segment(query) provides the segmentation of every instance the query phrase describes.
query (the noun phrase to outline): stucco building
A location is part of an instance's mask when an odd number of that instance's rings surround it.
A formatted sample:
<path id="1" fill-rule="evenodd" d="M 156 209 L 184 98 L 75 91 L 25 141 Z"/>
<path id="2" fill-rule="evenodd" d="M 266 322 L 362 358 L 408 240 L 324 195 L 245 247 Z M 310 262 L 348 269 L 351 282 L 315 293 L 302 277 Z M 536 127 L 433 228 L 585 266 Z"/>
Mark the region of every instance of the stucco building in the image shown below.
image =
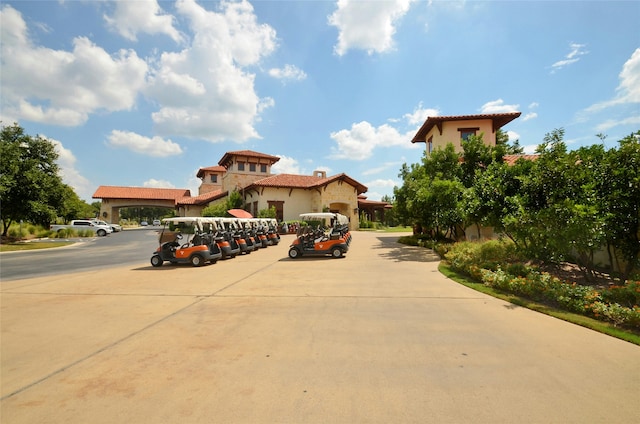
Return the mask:
<path id="1" fill-rule="evenodd" d="M 485 144 L 492 146 L 496 146 L 496 136 L 497 130 L 520 116 L 522 112 L 510 112 L 506 113 L 428 117 L 411 141 L 412 143 L 423 142 L 426 144 L 426 150 L 428 154 L 438 148 L 444 149 L 448 143 L 452 143 L 456 152 L 463 152 L 462 144 L 470 136 L 483 134 L 483 140 Z"/>
<path id="2" fill-rule="evenodd" d="M 367 191 L 367 187 L 343 173 L 329 176 L 323 171 L 314 171 L 313 175 L 271 174 L 271 167 L 281 158 L 248 150 L 226 152 L 216 166 L 200 168 L 196 175 L 201 181 L 197 196 L 191 197 L 189 190 L 179 189 L 152 189 L 133 187 L 100 186 L 92 197 L 102 199 L 101 217 L 111 222 L 118 222 L 118 208 L 137 206 L 162 206 L 175 208 L 178 216 L 200 216 L 204 207 L 224 201 L 231 192 L 236 191 L 243 197 L 246 209 L 256 217 L 260 210 L 275 207 L 277 218 L 281 221 L 298 220 L 300 213 L 330 211 L 341 213 L 349 218 L 351 229 L 357 229 L 359 221 L 359 196 Z"/>

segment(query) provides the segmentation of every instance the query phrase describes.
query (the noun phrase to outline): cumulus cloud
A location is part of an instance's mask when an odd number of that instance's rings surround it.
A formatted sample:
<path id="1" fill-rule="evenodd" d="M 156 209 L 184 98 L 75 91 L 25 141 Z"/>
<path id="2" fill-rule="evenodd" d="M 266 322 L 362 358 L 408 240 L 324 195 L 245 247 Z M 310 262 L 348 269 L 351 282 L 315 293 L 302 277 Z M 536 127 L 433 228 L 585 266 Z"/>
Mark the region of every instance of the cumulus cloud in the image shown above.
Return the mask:
<path id="1" fill-rule="evenodd" d="M 570 43 L 570 52 L 561 60 L 557 61 L 551 65 L 552 71 L 550 72 L 554 73 L 558 70 L 570 65 L 579 61 L 581 56 L 590 53 L 583 49 L 587 46 L 584 44 L 574 43 Z"/>
<path id="2" fill-rule="evenodd" d="M 640 103 L 640 48 L 637 48 L 623 66 L 622 70 L 619 75 L 619 84 L 616 90 L 616 95 L 613 99 L 597 103 L 586 109 L 587 112 L 596 112 L 614 106 L 625 104 Z"/>
<path id="3" fill-rule="evenodd" d="M 376 180 L 369 181 L 363 184 L 369 188 L 392 188 L 399 185 L 400 184 L 396 181 L 389 179 L 374 179 Z"/>
<path id="4" fill-rule="evenodd" d="M 131 132 L 125 131 L 113 130 L 108 138 L 107 145 L 118 148 L 124 148 L 143 155 L 155 157 L 166 157 L 181 154 L 183 151 L 179 144 L 175 143 L 168 139 L 166 140 L 157 136 L 150 138 Z"/>
<path id="5" fill-rule="evenodd" d="M 488 102 L 481 106 L 480 110 L 482 114 L 506 113 L 511 112 L 518 111 L 520 105 L 518 104 L 511 105 L 505 104 L 502 98 L 496 100 Z"/>
<path id="6" fill-rule="evenodd" d="M 187 22 L 193 36 L 189 46 L 178 52 L 166 52 L 161 55 L 149 78 L 149 84 L 146 94 L 161 105 L 159 110 L 151 115 L 159 135 L 177 135 L 217 142 L 228 140 L 239 142 L 260 137 L 253 125 L 259 120 L 259 113 L 273 104 L 273 99 L 259 99 L 254 86 L 255 75 L 245 71 L 247 66 L 256 65 L 264 57 L 272 53 L 276 47 L 276 33 L 272 27 L 258 23 L 251 4 L 246 1 L 236 2 L 222 1 L 216 11 L 208 11 L 192 0 L 179 0 L 176 4 L 176 10 Z"/>
<path id="7" fill-rule="evenodd" d="M 513 131 L 508 131 L 506 132 L 509 141 L 515 141 L 520 139 L 520 135 L 517 132 Z"/>
<path id="8" fill-rule="evenodd" d="M 334 52 L 341 57 L 351 49 L 358 49 L 365 50 L 368 54 L 389 52 L 394 48 L 393 38 L 398 22 L 408 11 L 413 0 L 375 1 L 371 2 L 348 0 L 338 0 L 336 9 L 328 18 L 328 24 L 338 28 L 338 41 L 334 48 Z"/>
<path id="9" fill-rule="evenodd" d="M 339 146 L 331 148 L 331 158 L 338 159 L 364 160 L 370 158 L 374 148 L 378 146 L 397 146 L 405 144 L 410 145 L 410 137 L 406 134 L 402 134 L 395 128 L 387 124 L 375 127 L 368 122 L 364 121 L 353 124 L 350 129 L 344 129 L 330 134 L 330 136 Z"/>
<path id="10" fill-rule="evenodd" d="M 59 173 L 64 183 L 72 187 L 78 196 L 82 199 L 90 199 L 92 195 L 92 187 L 88 179 L 81 175 L 81 174 L 76 168 L 76 164 L 77 160 L 72 151 L 64 147 L 60 141 L 42 135 L 41 137 L 52 143 L 56 152 L 59 156 L 56 162 L 60 169 Z"/>
<path id="11" fill-rule="evenodd" d="M 164 180 L 159 180 L 151 178 L 143 183 L 143 187 L 150 188 L 176 188 L 173 184 L 168 181 Z"/>
<path id="12" fill-rule="evenodd" d="M 77 126 L 86 122 L 90 114 L 100 110 L 113 111 L 130 110 L 134 105 L 139 91 L 144 87 L 147 65 L 134 51 L 122 49 L 111 55 L 85 37 L 74 38 L 72 51 L 57 50 L 36 46 L 29 37 L 26 23 L 21 14 L 9 5 L 4 5 L 0 11 L 0 26 L 2 77 L 0 84 L 3 120 L 28 121 L 65 126 Z"/>
<path id="13" fill-rule="evenodd" d="M 338 159 L 364 160 L 371 157 L 375 148 L 382 147 L 400 147 L 409 149 L 420 148 L 420 146 L 411 143 L 410 141 L 428 116 L 437 116 L 439 113 L 437 109 L 424 108 L 421 104 L 411 112 L 404 114 L 402 119 L 388 119 L 393 125 L 386 123 L 377 127 L 366 121 L 352 124 L 351 128 L 330 133 L 330 138 L 334 140 L 337 145 L 331 148 L 330 158 Z"/>
<path id="14" fill-rule="evenodd" d="M 526 121 L 537 118 L 538 116 L 539 115 L 535 112 L 530 112 L 526 114 L 522 119 L 523 122 Z"/>
<path id="15" fill-rule="evenodd" d="M 287 156 L 281 155 L 276 155 L 281 159 L 271 167 L 271 172 L 275 174 L 300 174 L 301 170 L 300 166 L 297 160 L 293 158 Z"/>
<path id="16" fill-rule="evenodd" d="M 174 17 L 163 13 L 163 11 L 156 0 L 138 0 L 134 1 L 114 1 L 115 9 L 111 16 L 105 14 L 103 17 L 109 28 L 129 40 L 136 41 L 138 33 L 155 34 L 165 34 L 175 41 L 179 43 L 184 41 L 184 37 L 174 26 Z"/>
<path id="17" fill-rule="evenodd" d="M 284 68 L 273 68 L 268 71 L 268 73 L 271 77 L 285 81 L 291 80 L 295 81 L 299 81 L 303 80 L 307 78 L 307 74 L 302 70 L 293 65 L 286 64 Z"/>

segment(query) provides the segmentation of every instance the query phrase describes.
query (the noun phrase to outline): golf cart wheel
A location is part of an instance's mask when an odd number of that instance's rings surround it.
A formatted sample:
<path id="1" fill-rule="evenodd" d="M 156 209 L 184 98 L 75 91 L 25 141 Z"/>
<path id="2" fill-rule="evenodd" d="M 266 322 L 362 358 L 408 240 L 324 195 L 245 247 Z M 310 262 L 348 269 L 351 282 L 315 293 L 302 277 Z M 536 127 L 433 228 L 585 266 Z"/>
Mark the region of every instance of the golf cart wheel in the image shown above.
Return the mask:
<path id="1" fill-rule="evenodd" d="M 296 248 L 294 247 L 289 250 L 288 254 L 290 258 L 295 259 L 301 256 L 301 252 Z"/>
<path id="2" fill-rule="evenodd" d="M 163 260 L 157 255 L 153 255 L 155 256 L 152 256 L 150 261 L 152 266 L 155 267 L 161 267 L 163 264 Z"/>
<path id="3" fill-rule="evenodd" d="M 103 237 L 107 235 L 106 230 L 101 229 L 97 231 L 97 235 L 101 237 Z"/>
<path id="4" fill-rule="evenodd" d="M 205 262 L 203 257 L 197 254 L 196 254 L 192 256 L 191 255 L 190 261 L 192 266 L 197 267 L 204 265 Z"/>
<path id="5" fill-rule="evenodd" d="M 331 254 L 333 258 L 339 258 L 343 256 L 343 252 L 341 248 L 337 247 L 336 247 L 332 249 Z"/>

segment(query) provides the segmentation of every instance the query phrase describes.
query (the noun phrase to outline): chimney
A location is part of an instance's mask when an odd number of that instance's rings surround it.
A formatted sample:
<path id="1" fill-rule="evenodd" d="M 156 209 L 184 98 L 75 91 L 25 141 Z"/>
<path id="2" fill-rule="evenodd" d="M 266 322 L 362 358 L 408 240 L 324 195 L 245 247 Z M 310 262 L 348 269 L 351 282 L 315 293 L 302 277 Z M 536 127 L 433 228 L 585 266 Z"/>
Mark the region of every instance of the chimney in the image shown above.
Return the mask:
<path id="1" fill-rule="evenodd" d="M 326 171 L 315 170 L 313 174 L 314 177 L 325 178 L 326 178 Z"/>

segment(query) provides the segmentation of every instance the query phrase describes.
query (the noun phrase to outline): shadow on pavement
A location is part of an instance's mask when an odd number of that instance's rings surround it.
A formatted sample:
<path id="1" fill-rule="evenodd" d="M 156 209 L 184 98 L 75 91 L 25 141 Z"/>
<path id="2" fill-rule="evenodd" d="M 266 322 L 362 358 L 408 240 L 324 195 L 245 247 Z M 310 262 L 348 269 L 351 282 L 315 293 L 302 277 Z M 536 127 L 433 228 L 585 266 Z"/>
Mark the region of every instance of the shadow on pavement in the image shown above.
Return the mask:
<path id="1" fill-rule="evenodd" d="M 399 262 L 407 261 L 422 262 L 436 262 L 440 261 L 440 258 L 433 250 L 422 247 L 410 246 L 398 243 L 398 236 L 391 235 L 387 236 L 381 236 L 377 237 L 380 243 L 376 246 L 374 246 L 374 249 L 384 250 L 378 254 L 383 258 Z"/>

